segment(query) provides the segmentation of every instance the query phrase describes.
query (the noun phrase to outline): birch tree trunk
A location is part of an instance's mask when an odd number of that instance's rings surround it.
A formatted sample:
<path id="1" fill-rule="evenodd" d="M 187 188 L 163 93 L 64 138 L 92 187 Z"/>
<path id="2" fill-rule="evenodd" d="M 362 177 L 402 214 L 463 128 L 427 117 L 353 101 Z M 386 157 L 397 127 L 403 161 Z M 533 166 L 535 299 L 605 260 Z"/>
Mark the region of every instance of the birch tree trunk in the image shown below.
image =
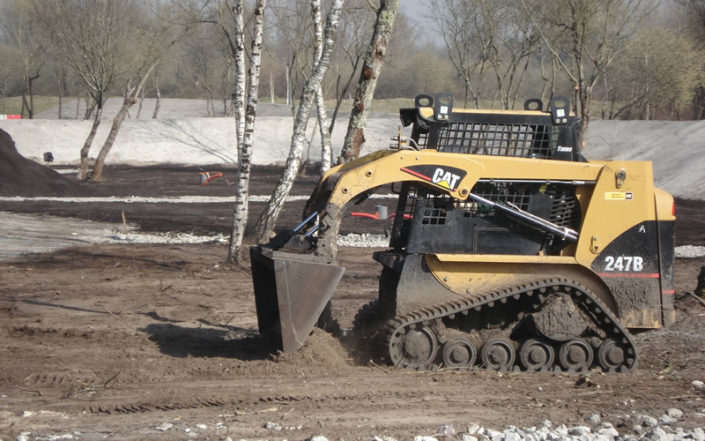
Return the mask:
<path id="1" fill-rule="evenodd" d="M 155 107 L 153 112 L 152 119 L 157 119 L 158 117 L 159 112 L 161 103 L 161 95 L 158 77 L 158 71 L 155 71 L 155 74 L 153 78 L 156 94 Z"/>
<path id="2" fill-rule="evenodd" d="M 131 96 L 125 96 L 122 106 L 114 118 L 112 124 L 109 134 L 96 159 L 90 179 L 94 181 L 100 182 L 103 178 L 104 162 L 117 136 L 119 129 L 129 110 L 137 101 L 137 99 Z"/>
<path id="3" fill-rule="evenodd" d="M 384 62 L 387 51 L 388 41 L 393 29 L 393 25 L 399 5 L 399 0 L 382 0 L 378 10 L 373 35 L 367 52 L 358 83 L 356 94 L 350 116 L 347 132 L 339 160 L 340 163 L 350 161 L 357 157 L 365 140 L 364 135 L 369 109 L 375 90 L 377 80 Z"/>
<path id="4" fill-rule="evenodd" d="M 113 120 L 110 132 L 103 145 L 95 162 L 91 179 L 95 181 L 102 181 L 104 165 L 105 159 L 112 148 L 120 128 L 131 106 L 135 104 L 143 89 L 146 81 L 158 62 L 154 62 L 147 70 L 142 77 L 138 86 L 134 90 L 129 90 L 124 99 L 120 110 Z"/>
<path id="5" fill-rule="evenodd" d="M 238 121 L 238 183 L 227 262 L 240 262 L 242 244 L 247 224 L 249 208 L 248 200 L 249 194 L 249 183 L 251 171 L 251 159 L 258 93 L 260 75 L 264 19 L 263 18 L 266 0 L 258 0 L 254 12 L 254 30 L 248 75 L 247 105 L 246 109 L 235 107 L 236 115 L 239 120 L 244 110 L 244 126 L 242 143 L 239 136 L 240 122 Z M 244 44 L 242 40 L 244 33 L 236 31 L 243 49 L 237 55 L 241 60 L 236 59 L 237 78 L 236 83 L 236 90 L 242 88 L 243 95 L 245 86 L 244 69 Z M 242 29 L 242 13 L 241 8 L 237 25 Z M 236 91 L 236 97 L 240 93 Z"/>
<path id="6" fill-rule="evenodd" d="M 314 67 L 312 74 L 306 82 L 303 91 L 299 104 L 294 124 L 289 153 L 284 173 L 257 222 L 255 234 L 258 242 L 267 241 L 273 232 L 280 212 L 290 191 L 301 163 L 307 119 L 318 89 L 327 69 L 334 43 L 334 37 L 338 24 L 340 14 L 344 0 L 333 0 L 326 21 L 322 53 L 321 57 Z"/>
<path id="7" fill-rule="evenodd" d="M 330 169 L 331 164 L 331 142 L 323 94 L 323 89 L 321 83 L 316 91 L 316 103 L 318 118 L 318 123 L 321 142 L 321 174 Z M 311 8 L 314 30 L 314 51 L 313 60 L 314 66 L 319 63 L 322 54 L 323 28 L 321 14 L 321 4 L 320 0 L 312 0 L 311 4 Z"/>
<path id="8" fill-rule="evenodd" d="M 88 179 L 89 173 L 89 167 L 90 167 L 88 155 L 99 126 L 103 108 L 102 96 L 96 99 L 95 107 L 95 112 L 91 129 L 80 151 L 80 168 L 78 176 L 79 180 L 84 180 Z"/>
<path id="9" fill-rule="evenodd" d="M 270 103 L 272 104 L 276 103 L 275 102 L 274 79 L 272 70 L 270 68 L 269 75 L 269 87 L 270 99 Z"/>
<path id="10" fill-rule="evenodd" d="M 135 119 L 140 119 L 140 117 L 143 105 L 144 97 L 144 88 L 141 93 L 139 98 L 139 102 L 138 109 L 136 114 Z"/>
<path id="11" fill-rule="evenodd" d="M 242 148 L 244 142 L 245 124 L 245 103 L 247 84 L 245 57 L 243 7 L 242 0 L 236 0 L 233 9 L 235 26 L 234 39 L 233 56 L 235 64 L 235 81 L 233 99 L 233 106 L 235 114 L 237 147 L 238 151 Z"/>

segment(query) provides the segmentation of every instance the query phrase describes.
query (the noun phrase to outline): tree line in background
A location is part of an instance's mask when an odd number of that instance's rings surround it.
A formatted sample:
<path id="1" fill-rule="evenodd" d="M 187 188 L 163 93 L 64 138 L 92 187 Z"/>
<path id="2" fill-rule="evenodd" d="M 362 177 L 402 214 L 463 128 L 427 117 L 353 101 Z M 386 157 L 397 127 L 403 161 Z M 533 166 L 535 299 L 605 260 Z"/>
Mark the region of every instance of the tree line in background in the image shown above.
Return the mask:
<path id="1" fill-rule="evenodd" d="M 705 0 L 569 0 L 549 3 L 538 0 L 430 0 L 424 17 L 408 17 L 402 4 L 389 45 L 385 71 L 378 81 L 375 98 L 411 97 L 424 92 L 450 91 L 464 105 L 500 108 L 520 108 L 526 98 L 539 97 L 545 102 L 552 94 L 569 95 L 577 104 L 579 113 L 602 118 L 649 119 L 702 119 L 705 115 L 703 50 L 705 45 Z M 230 26 L 223 13 L 231 2 L 224 0 L 67 0 L 0 0 L 0 96 L 23 96 L 23 116 L 31 118 L 34 112 L 33 95 L 60 96 L 64 117 L 89 117 L 99 111 L 106 95 L 195 98 L 206 98 L 209 115 L 231 114 L 235 64 L 223 26 Z M 308 0 L 270 0 L 264 24 L 260 92 L 263 101 L 289 104 L 293 110 L 311 69 L 312 29 Z M 351 97 L 376 15 L 367 0 L 348 0 L 342 10 L 336 43 L 322 87 L 323 96 L 339 111 L 340 100 Z M 99 48 L 107 53 L 104 59 L 82 59 L 103 72 L 87 72 L 80 57 Z M 88 102 L 87 110 L 67 109 L 62 100 L 67 97 L 84 97 Z M 103 18 L 84 22 L 76 10 L 102 9 Z M 244 2 L 246 20 L 251 20 L 254 1 Z M 140 78 L 154 64 L 152 74 L 139 91 Z M 252 34 L 245 34 L 247 48 Z"/>

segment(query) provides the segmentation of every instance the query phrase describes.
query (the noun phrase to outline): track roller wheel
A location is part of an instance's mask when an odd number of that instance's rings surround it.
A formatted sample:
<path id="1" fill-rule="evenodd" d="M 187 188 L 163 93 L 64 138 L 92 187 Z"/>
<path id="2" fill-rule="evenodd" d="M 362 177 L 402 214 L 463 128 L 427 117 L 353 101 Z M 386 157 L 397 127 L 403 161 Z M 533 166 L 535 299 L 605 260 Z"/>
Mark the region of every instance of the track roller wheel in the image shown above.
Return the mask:
<path id="1" fill-rule="evenodd" d="M 573 339 L 561 345 L 558 356 L 560 365 L 566 370 L 570 372 L 580 372 L 588 370 L 592 364 L 594 355 L 594 351 L 589 343 L 582 339 Z"/>
<path id="2" fill-rule="evenodd" d="M 601 344 L 598 350 L 597 358 L 600 365 L 605 372 L 615 372 L 624 365 L 625 357 L 624 350 L 616 344 L 615 340 L 608 339 Z"/>
<path id="3" fill-rule="evenodd" d="M 508 339 L 500 337 L 501 338 L 492 338 L 485 342 L 481 351 L 481 360 L 484 367 L 491 370 L 504 371 L 511 370 L 514 364 L 515 358 L 515 350 L 513 345 Z"/>
<path id="4" fill-rule="evenodd" d="M 457 337 L 450 340 L 444 345 L 442 353 L 442 359 L 445 366 L 449 368 L 462 369 L 467 369 L 472 367 L 476 360 L 477 353 L 475 347 L 471 341 L 463 337 Z"/>
<path id="5" fill-rule="evenodd" d="M 522 344 L 519 353 L 519 360 L 522 366 L 529 372 L 535 372 L 546 371 L 553 365 L 555 358 L 555 352 L 553 348 L 549 343 L 535 339 L 529 339 Z"/>
<path id="6" fill-rule="evenodd" d="M 430 328 L 419 323 L 415 325 L 407 326 L 402 333 L 398 332 L 393 335 L 389 342 L 389 348 L 390 358 L 393 365 L 405 368 L 414 369 L 426 368 L 433 362 L 436 357 L 438 350 L 438 343 L 436 335 Z"/>

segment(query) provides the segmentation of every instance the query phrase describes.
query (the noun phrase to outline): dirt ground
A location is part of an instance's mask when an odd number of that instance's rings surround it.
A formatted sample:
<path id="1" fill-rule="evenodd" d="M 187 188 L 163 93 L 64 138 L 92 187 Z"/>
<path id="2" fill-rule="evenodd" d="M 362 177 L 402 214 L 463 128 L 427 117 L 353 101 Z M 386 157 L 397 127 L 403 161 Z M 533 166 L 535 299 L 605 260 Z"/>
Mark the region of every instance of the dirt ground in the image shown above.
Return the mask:
<path id="1" fill-rule="evenodd" d="M 452 424 L 458 433 L 475 423 L 501 430 L 505 425 L 532 426 L 549 419 L 556 424 L 584 424 L 584 417 L 596 413 L 616 425 L 620 433 L 631 433 L 637 414 L 658 417 L 674 406 L 685 413 L 677 425 L 684 428 L 705 427 L 705 391 L 692 387 L 693 380 L 705 381 L 705 308 L 690 296 L 705 258 L 676 261 L 676 304 L 679 321 L 669 329 L 637 334 L 641 363 L 634 373 L 610 375 L 593 372 L 586 382 L 577 375 L 439 371 L 423 373 L 403 371 L 358 360 L 340 340 L 316 330 L 305 348 L 296 354 L 272 355 L 258 336 L 249 268 L 224 265 L 226 249 L 221 245 L 86 245 L 52 253 L 28 255 L 0 264 L 0 439 L 15 439 L 28 431 L 27 439 L 119 439 L 308 439 L 313 433 L 346 440 L 388 435 L 401 439 L 437 434 L 442 426 Z M 123 217 L 147 231 L 227 232 L 232 208 L 230 203 L 204 204 L 72 203 L 26 201 L 0 203 L 0 210 L 58 215 L 117 222 Z M 106 174 L 106 183 L 94 185 L 93 194 L 126 196 L 233 195 L 233 171 L 205 187 L 198 185 L 198 169 L 169 167 L 149 168 L 110 167 Z M 356 309 L 376 296 L 380 265 L 371 260 L 371 249 L 342 248 L 339 258 L 347 270 L 334 298 L 334 313 L 344 328 L 349 328 Z M 678 201 L 678 244 L 705 245 L 705 210 L 698 201 Z M 257 167 L 251 193 L 268 195 L 275 183 L 277 169 Z M 345 220 L 342 231 L 383 232 L 385 225 L 368 219 Z M 304 202 L 292 202 L 286 205 L 282 228 L 296 224 Z M 309 194 L 317 178 L 311 173 L 296 184 L 294 194 Z M 376 201 L 367 201 L 355 210 L 373 212 Z M 252 204 L 253 221 L 262 204 Z"/>

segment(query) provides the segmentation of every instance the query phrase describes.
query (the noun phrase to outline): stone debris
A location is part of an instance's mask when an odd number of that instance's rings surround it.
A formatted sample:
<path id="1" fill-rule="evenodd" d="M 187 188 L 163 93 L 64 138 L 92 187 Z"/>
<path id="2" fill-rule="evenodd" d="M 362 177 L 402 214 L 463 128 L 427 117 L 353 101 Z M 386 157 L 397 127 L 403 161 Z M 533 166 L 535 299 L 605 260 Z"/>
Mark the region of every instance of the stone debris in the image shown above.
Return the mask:
<path id="1" fill-rule="evenodd" d="M 478 424 L 473 424 L 467 427 L 467 434 L 472 435 L 478 434 L 482 434 L 485 430 Z"/>
<path id="2" fill-rule="evenodd" d="M 502 431 L 482 427 L 477 424 L 469 425 L 464 433 L 458 433 L 447 438 L 438 433 L 439 438 L 432 436 L 416 435 L 413 441 L 430 441 L 448 439 L 455 439 L 463 441 L 613 441 L 705 441 L 705 431 L 701 428 L 687 430 L 680 427 L 674 428 L 666 425 L 661 426 L 657 419 L 646 415 L 640 415 L 635 417 L 636 424 L 631 433 L 628 429 L 620 433 L 612 423 L 602 421 L 596 424 L 594 429 L 583 425 L 568 426 L 564 425 L 555 425 L 546 419 L 541 427 L 519 428 L 512 426 L 508 426 Z M 595 414 L 585 418 L 593 422 L 598 421 L 599 415 Z M 678 415 L 677 409 L 668 409 L 671 414 Z M 382 437 L 374 437 L 371 441 L 382 441 Z"/>
<path id="3" fill-rule="evenodd" d="M 447 424 L 449 425 L 443 425 L 440 429 L 439 428 L 438 435 L 449 436 L 453 436 L 457 433 L 454 428 L 452 424 Z"/>
<path id="4" fill-rule="evenodd" d="M 701 246 L 689 245 L 684 245 L 682 246 L 675 247 L 675 257 L 680 258 L 695 258 L 705 256 L 705 247 Z"/>
<path id="5" fill-rule="evenodd" d="M 668 415 L 662 415 L 659 419 L 659 423 L 663 425 L 669 425 L 674 423 L 678 420 Z"/>
<path id="6" fill-rule="evenodd" d="M 677 420 L 683 418 L 684 414 L 680 409 L 675 408 L 672 408 L 668 409 L 667 414 L 668 416 Z"/>
<path id="7" fill-rule="evenodd" d="M 338 246 L 355 247 L 387 247 L 389 244 L 389 237 L 386 237 L 382 234 L 362 233 L 360 234 L 354 233 L 339 236 L 337 242 Z"/>
<path id="8" fill-rule="evenodd" d="M 272 430 L 279 431 L 283 430 L 283 428 L 280 424 L 273 422 L 267 421 L 264 426 L 267 429 Z"/>
<path id="9" fill-rule="evenodd" d="M 586 417 L 585 421 L 589 424 L 595 426 L 601 423 L 601 416 L 598 414 L 593 414 L 587 417 Z"/>
<path id="10" fill-rule="evenodd" d="M 658 421 L 653 417 L 646 415 L 641 415 L 637 417 L 637 423 L 644 427 L 654 427 L 658 425 Z"/>
<path id="11" fill-rule="evenodd" d="M 696 388 L 696 389 L 705 390 L 705 383 L 702 383 L 704 382 L 699 380 L 695 380 L 691 382 L 692 386 Z"/>
<path id="12" fill-rule="evenodd" d="M 475 423 L 470 424 L 461 429 L 457 429 L 451 424 L 442 425 L 434 434 L 410 434 L 398 439 L 412 439 L 416 441 L 593 441 L 705 441 L 705 430 L 700 427 L 689 429 L 673 426 L 681 419 L 685 417 L 684 411 L 676 408 L 669 408 L 659 419 L 646 415 L 629 415 L 617 416 L 616 426 L 609 422 L 603 420 L 599 414 L 592 414 L 585 417 L 585 422 L 590 425 L 574 425 L 556 424 L 546 419 L 539 427 L 520 428 L 510 425 L 501 430 L 485 427 Z M 191 423 L 191 428 L 183 422 L 165 422 L 153 428 L 160 432 L 181 431 L 189 438 L 198 439 L 215 435 L 208 435 L 208 431 L 216 432 L 228 428 L 220 421 L 212 424 L 198 423 Z M 43 440 L 56 441 L 70 439 L 84 439 L 80 432 L 59 435 L 22 432 L 14 439 L 18 441 Z M 277 431 L 302 430 L 302 426 L 286 426 L 268 420 L 261 428 Z M 398 441 L 389 435 L 377 435 L 366 439 L 373 441 Z M 330 441 L 325 435 L 319 434 L 304 439 L 308 441 Z M 252 439 L 235 438 L 239 441 L 254 441 L 260 437 Z M 218 438 L 227 441 L 233 441 L 232 437 Z M 691 417 L 697 413 L 693 412 L 687 416 Z M 285 439 L 280 436 L 273 439 Z M 353 435 L 352 439 L 359 439 Z"/>
<path id="13" fill-rule="evenodd" d="M 611 423 L 602 423 L 600 427 L 597 432 L 597 434 L 601 435 L 610 439 L 613 439 L 619 436 L 619 433 L 614 427 Z"/>
<path id="14" fill-rule="evenodd" d="M 696 428 L 692 431 L 691 436 L 694 441 L 705 441 L 705 431 L 701 428 Z"/>
<path id="15" fill-rule="evenodd" d="M 339 246 L 356 247 L 388 247 L 390 238 L 384 234 L 364 233 L 360 234 L 354 233 L 339 236 L 337 242 Z M 683 245 L 674 248 L 675 257 L 680 258 L 696 258 L 705 256 L 705 246 Z M 227 238 L 217 237 L 211 237 L 209 241 L 224 240 L 227 242 Z M 590 383 L 585 386 L 595 387 L 597 385 Z M 543 390 L 539 386 L 538 390 Z M 588 381 L 591 380 L 586 377 Z"/>
<path id="16" fill-rule="evenodd" d="M 164 422 L 164 423 L 157 427 L 157 430 L 164 432 L 168 431 L 170 429 L 174 426 L 173 424 L 168 422 Z"/>

